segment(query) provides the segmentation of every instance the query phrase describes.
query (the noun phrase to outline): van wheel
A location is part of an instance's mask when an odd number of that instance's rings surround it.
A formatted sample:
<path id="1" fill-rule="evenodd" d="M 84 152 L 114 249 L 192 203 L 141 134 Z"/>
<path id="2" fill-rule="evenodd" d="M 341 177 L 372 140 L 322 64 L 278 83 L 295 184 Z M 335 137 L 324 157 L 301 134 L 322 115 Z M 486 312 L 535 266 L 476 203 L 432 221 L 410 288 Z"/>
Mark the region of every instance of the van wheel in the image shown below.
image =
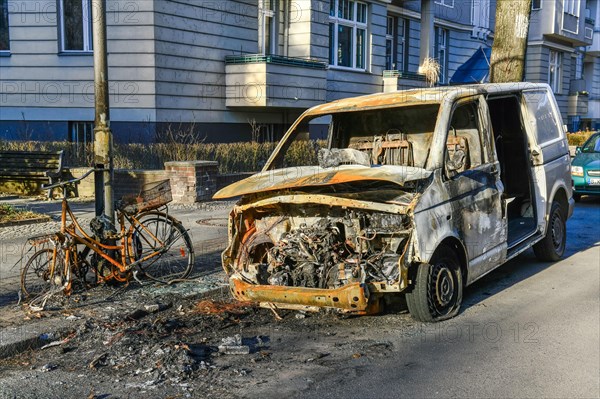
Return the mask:
<path id="1" fill-rule="evenodd" d="M 413 318 L 425 322 L 435 322 L 450 318 L 458 314 L 462 300 L 463 284 L 459 262 L 454 252 L 448 246 L 441 246 L 435 251 L 430 264 L 423 264 L 418 267 L 414 284 L 412 291 L 406 294 L 407 306 Z"/>
<path id="2" fill-rule="evenodd" d="M 558 261 L 563 256 L 566 245 L 566 226 L 560 204 L 558 202 L 554 201 L 552 205 L 548 225 L 546 231 L 546 236 L 541 241 L 534 245 L 533 249 L 536 256 L 540 261 Z"/>

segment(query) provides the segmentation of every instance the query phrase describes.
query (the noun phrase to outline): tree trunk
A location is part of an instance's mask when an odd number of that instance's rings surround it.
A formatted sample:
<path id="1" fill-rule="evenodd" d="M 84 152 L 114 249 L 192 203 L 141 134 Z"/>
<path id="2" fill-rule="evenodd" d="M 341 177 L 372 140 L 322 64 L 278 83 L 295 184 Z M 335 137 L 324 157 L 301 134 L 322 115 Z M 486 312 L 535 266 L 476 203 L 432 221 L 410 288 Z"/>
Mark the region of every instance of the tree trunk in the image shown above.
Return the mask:
<path id="1" fill-rule="evenodd" d="M 490 82 L 495 83 L 523 81 L 529 24 L 529 20 L 531 9 L 531 0 L 498 0 L 496 8 L 496 20 L 494 41 L 493 43 L 490 66 Z"/>

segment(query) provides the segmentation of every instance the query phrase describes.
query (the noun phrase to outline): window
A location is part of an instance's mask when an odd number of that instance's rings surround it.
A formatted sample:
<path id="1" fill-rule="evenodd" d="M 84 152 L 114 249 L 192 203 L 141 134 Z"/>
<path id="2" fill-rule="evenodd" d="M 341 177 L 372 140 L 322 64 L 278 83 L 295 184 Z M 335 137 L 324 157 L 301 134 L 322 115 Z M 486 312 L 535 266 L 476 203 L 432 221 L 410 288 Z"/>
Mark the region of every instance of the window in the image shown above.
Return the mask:
<path id="1" fill-rule="evenodd" d="M 482 133 L 479 120 L 479 102 L 470 102 L 459 106 L 454 110 L 449 129 L 446 144 L 446 152 L 445 156 L 446 174 L 449 177 L 467 170 L 475 168 L 487 162 L 487 151 L 483 148 L 481 139 Z"/>
<path id="2" fill-rule="evenodd" d="M 409 35 L 409 21 L 406 19 L 393 16 L 388 16 L 387 20 L 386 41 L 386 70 L 393 70 L 406 71 L 408 63 L 408 53 L 406 43 L 406 39 Z"/>
<path id="3" fill-rule="evenodd" d="M 448 39 L 449 35 L 448 30 L 439 27 L 435 27 L 435 51 L 436 57 L 440 67 L 439 83 L 447 83 L 448 76 Z"/>
<path id="4" fill-rule="evenodd" d="M 398 18 L 397 28 L 398 32 L 397 61 L 397 70 L 404 71 L 408 71 L 409 57 L 409 51 L 408 40 L 410 36 L 410 23 L 408 19 L 402 18 Z"/>
<path id="5" fill-rule="evenodd" d="M 0 0 L 0 51 L 10 51 L 9 28 L 8 3 L 8 0 Z"/>
<path id="6" fill-rule="evenodd" d="M 490 17 L 490 10 L 491 4 L 490 0 L 474 0 L 471 11 L 471 24 L 475 27 L 486 29 L 489 29 Z"/>
<path id="7" fill-rule="evenodd" d="M 538 10 L 542 8 L 542 0 L 532 0 L 532 10 Z"/>
<path id="8" fill-rule="evenodd" d="M 453 8 L 454 6 L 454 0 L 435 0 L 435 3 L 443 6 Z"/>
<path id="9" fill-rule="evenodd" d="M 396 35 L 395 33 L 397 24 L 396 18 L 392 16 L 387 16 L 386 41 L 386 63 L 385 70 L 395 70 L 397 62 L 396 59 L 397 50 L 396 47 Z"/>
<path id="10" fill-rule="evenodd" d="M 583 79 L 584 63 L 584 54 L 582 53 L 577 53 L 577 54 L 575 58 L 575 79 L 580 80 L 578 79 Z"/>
<path id="11" fill-rule="evenodd" d="M 533 130 L 536 134 L 537 143 L 540 145 L 557 139 L 561 137 L 561 132 L 562 128 L 557 123 L 557 119 L 549 95 L 544 91 L 528 91 L 523 93 L 527 109 L 527 117 L 529 121 L 529 125 L 533 127 Z"/>
<path id="12" fill-rule="evenodd" d="M 564 0 L 564 13 L 577 17 L 579 17 L 580 7 L 580 0 Z"/>
<path id="13" fill-rule="evenodd" d="M 93 143 L 94 137 L 94 127 L 92 122 L 69 122 L 69 141 L 73 143 L 86 145 Z"/>
<path id="14" fill-rule="evenodd" d="M 60 29 L 61 37 L 61 50 L 66 52 L 75 51 L 80 51 L 90 52 L 93 50 L 92 43 L 92 28 L 91 5 L 91 0 L 59 0 Z"/>
<path id="15" fill-rule="evenodd" d="M 330 65 L 358 69 L 366 70 L 367 12 L 367 4 L 349 0 L 330 0 L 330 57 L 329 61 Z"/>
<path id="16" fill-rule="evenodd" d="M 277 11 L 277 0 L 262 0 L 260 11 L 261 23 L 260 45 L 261 53 L 266 55 L 276 53 L 277 39 L 277 17 L 276 19 Z"/>
<path id="17" fill-rule="evenodd" d="M 555 94 L 560 94 L 562 87 L 562 72 L 561 68 L 562 58 L 562 54 L 554 50 L 550 50 L 549 62 L 548 83 L 552 89 Z"/>

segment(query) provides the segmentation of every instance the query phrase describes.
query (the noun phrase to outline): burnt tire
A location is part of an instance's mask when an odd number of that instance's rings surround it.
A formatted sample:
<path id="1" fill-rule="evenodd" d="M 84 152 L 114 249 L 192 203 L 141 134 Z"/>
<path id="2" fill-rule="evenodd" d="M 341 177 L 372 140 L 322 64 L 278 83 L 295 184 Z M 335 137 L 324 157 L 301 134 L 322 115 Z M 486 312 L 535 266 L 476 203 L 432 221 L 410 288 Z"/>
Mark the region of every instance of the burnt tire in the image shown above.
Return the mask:
<path id="1" fill-rule="evenodd" d="M 21 291 L 25 298 L 32 298 L 42 295 L 51 290 L 52 284 L 51 278 L 57 279 L 62 282 L 63 263 L 58 260 L 52 277 L 50 271 L 54 253 L 53 249 L 43 249 L 34 253 L 25 265 L 21 273 Z"/>
<path id="2" fill-rule="evenodd" d="M 151 214 L 149 218 L 143 218 L 139 221 L 143 227 L 139 227 L 134 234 L 133 243 L 133 253 L 134 259 L 142 259 L 157 253 L 160 254 L 138 264 L 145 276 L 155 281 L 167 284 L 172 282 L 186 279 L 193 270 L 195 257 L 192 243 L 187 231 L 183 225 L 174 219 L 167 216 Z"/>
<path id="3" fill-rule="evenodd" d="M 459 261 L 454 251 L 446 246 L 440 246 L 434 254 L 429 264 L 421 264 L 417 269 L 412 290 L 405 295 L 409 311 L 414 319 L 424 322 L 436 322 L 451 318 L 458 314 L 462 302 L 463 288 L 463 281 Z"/>
<path id="4" fill-rule="evenodd" d="M 541 241 L 534 245 L 533 250 L 538 260 L 543 261 L 552 262 L 560 260 L 564 253 L 566 245 L 566 233 L 567 233 L 564 215 L 565 213 L 558 202 L 554 201 L 552 204 L 545 236 Z"/>

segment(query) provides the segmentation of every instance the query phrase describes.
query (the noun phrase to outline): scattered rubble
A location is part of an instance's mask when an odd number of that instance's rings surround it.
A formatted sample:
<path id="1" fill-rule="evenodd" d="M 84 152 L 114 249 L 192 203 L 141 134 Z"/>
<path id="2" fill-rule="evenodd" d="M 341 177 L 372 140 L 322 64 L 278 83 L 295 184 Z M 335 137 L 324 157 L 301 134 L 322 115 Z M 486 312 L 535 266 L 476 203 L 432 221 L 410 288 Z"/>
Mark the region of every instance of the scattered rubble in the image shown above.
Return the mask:
<path id="1" fill-rule="evenodd" d="M 242 338 L 240 334 L 237 334 L 232 337 L 227 337 L 222 339 L 222 344 L 218 346 L 219 352 L 226 354 L 237 355 L 245 355 L 250 353 L 250 346 L 242 344 Z"/>
<path id="2" fill-rule="evenodd" d="M 13 369 L 35 370 L 39 378 L 46 374 L 51 375 L 48 384 L 66 380 L 83 381 L 81 397 L 103 397 L 108 394 L 126 397 L 185 397 L 232 398 L 241 396 L 248 385 L 267 389 L 272 383 L 275 370 L 290 370 L 291 375 L 306 367 L 335 367 L 336 362 L 347 362 L 355 352 L 365 356 L 386 356 L 394 347 L 376 346 L 376 340 L 366 340 L 357 346 L 348 341 L 348 329 L 369 323 L 370 318 L 351 319 L 331 314 L 276 309 L 281 320 L 275 319 L 271 310 L 221 297 L 185 299 L 180 295 L 181 287 L 174 287 L 170 295 L 167 290 L 156 296 L 153 286 L 139 287 L 134 285 L 127 290 L 111 293 L 122 288 L 98 287 L 88 293 L 89 299 L 84 302 L 63 301 L 34 317 L 61 319 L 64 324 L 72 323 L 72 333 L 60 336 L 49 336 L 45 349 L 24 353 L 10 360 L 0 361 L 0 370 Z M 312 384 L 301 378 L 302 387 Z"/>
<path id="3" fill-rule="evenodd" d="M 48 363 L 44 365 L 40 368 L 41 373 L 42 372 L 49 372 L 54 370 L 58 368 L 59 367 L 55 364 L 51 363 Z"/>

